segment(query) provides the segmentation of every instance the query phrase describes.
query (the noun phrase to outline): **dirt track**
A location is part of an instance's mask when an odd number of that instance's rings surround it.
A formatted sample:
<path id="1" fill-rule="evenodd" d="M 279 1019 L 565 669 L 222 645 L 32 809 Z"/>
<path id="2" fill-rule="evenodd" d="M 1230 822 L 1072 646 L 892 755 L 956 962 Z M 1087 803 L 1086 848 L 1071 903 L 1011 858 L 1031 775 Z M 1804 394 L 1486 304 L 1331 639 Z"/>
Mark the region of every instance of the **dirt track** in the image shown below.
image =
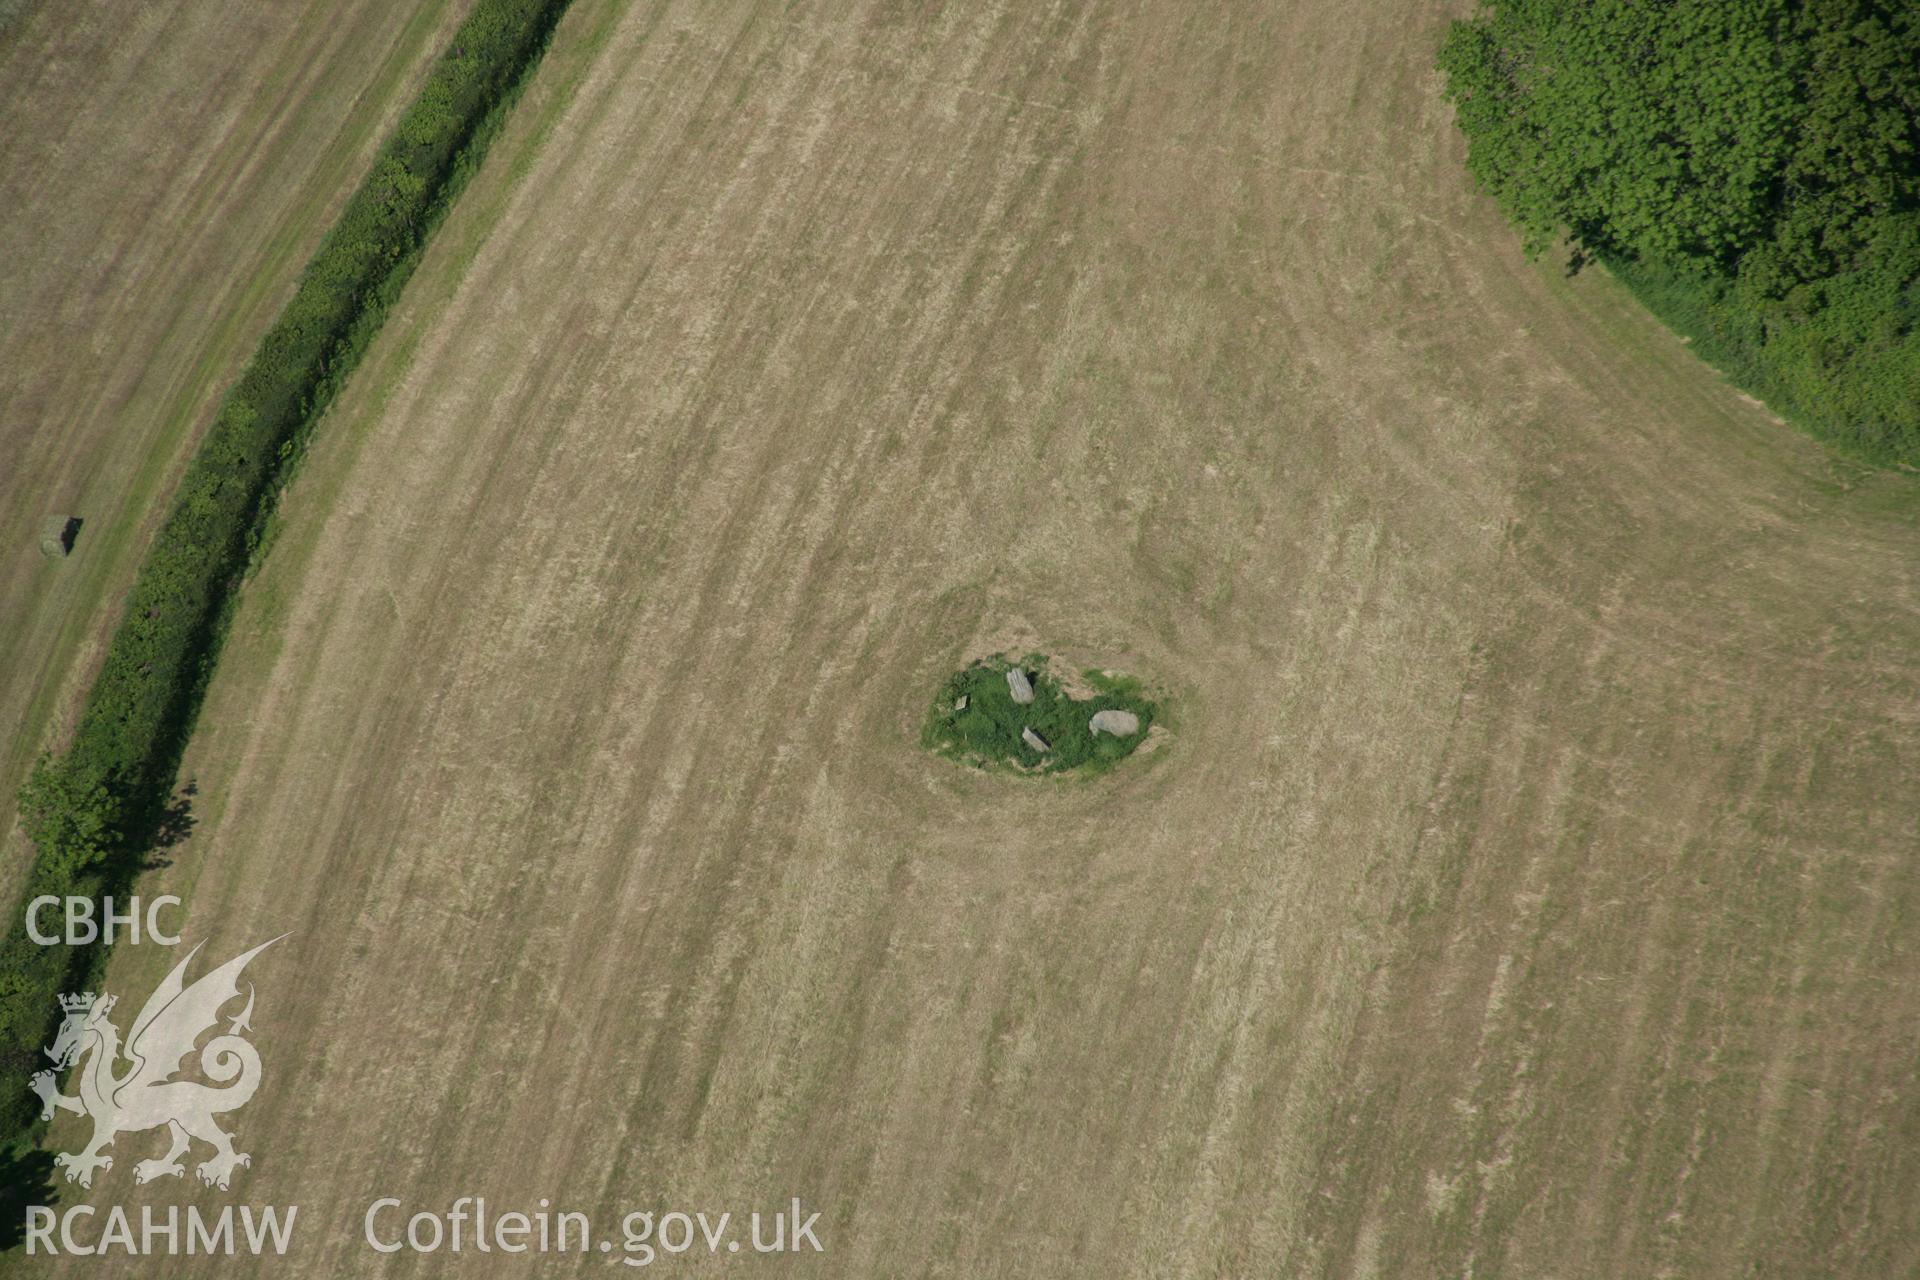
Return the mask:
<path id="1" fill-rule="evenodd" d="M 145 891 L 184 890 L 215 953 L 297 931 L 256 967 L 267 1087 L 232 1123 L 255 1154 L 246 1200 L 302 1205 L 301 1265 L 259 1263 L 259 1275 L 371 1273 L 357 1223 L 376 1195 L 431 1209 L 472 1193 L 504 1207 L 763 1209 L 796 1194 L 823 1211 L 824 1258 L 747 1268 L 824 1275 L 1899 1275 L 1920 1265 L 1920 965 L 1913 948 L 1920 641 L 1913 482 L 1845 473 L 1706 372 L 1603 278 L 1531 266 L 1467 181 L 1429 62 L 1442 20 L 1415 7 L 1119 5 L 819 5 L 778 20 L 751 5 L 577 3 L 532 91 L 324 433 L 244 610 L 192 756 L 201 830 Z M 973 776 L 919 752 L 915 720 L 938 679 L 970 655 L 1020 640 L 1136 672 L 1170 695 L 1176 734 L 1154 759 L 1083 786 Z M 394 1274 L 523 1274 L 504 1259 L 397 1257 Z M 152 947 L 115 956 L 115 989 L 142 990 L 172 957 Z M 140 1199 L 118 1168 L 95 1196 Z"/>

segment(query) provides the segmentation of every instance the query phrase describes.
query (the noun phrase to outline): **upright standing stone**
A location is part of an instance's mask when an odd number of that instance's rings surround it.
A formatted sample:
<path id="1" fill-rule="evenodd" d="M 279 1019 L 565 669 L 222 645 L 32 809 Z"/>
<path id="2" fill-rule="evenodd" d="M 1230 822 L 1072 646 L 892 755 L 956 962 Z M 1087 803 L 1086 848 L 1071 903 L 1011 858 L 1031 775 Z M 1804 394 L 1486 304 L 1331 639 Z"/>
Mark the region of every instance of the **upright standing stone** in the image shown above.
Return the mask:
<path id="1" fill-rule="evenodd" d="M 1007 670 L 1006 677 L 1012 699 L 1017 704 L 1024 705 L 1031 704 L 1034 700 L 1034 690 L 1025 672 L 1017 667 Z"/>
<path id="2" fill-rule="evenodd" d="M 1022 739 L 1025 744 L 1037 752 L 1046 752 L 1050 750 L 1050 744 L 1030 727 L 1023 727 L 1022 734 Z"/>

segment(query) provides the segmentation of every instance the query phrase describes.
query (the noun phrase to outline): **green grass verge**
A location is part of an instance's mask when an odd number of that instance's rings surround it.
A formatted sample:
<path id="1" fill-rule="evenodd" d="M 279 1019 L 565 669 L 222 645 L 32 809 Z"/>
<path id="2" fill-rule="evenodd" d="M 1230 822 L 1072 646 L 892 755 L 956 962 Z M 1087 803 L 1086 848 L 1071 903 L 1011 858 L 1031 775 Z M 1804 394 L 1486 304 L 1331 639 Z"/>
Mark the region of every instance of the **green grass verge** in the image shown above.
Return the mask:
<path id="1" fill-rule="evenodd" d="M 117 894 L 130 884 L 167 819 L 173 780 L 245 573 L 259 550 L 261 535 L 314 425 L 366 348 L 421 256 L 425 243 L 473 172 L 541 55 L 568 0 L 477 0 L 308 265 L 297 288 L 222 402 L 188 466 L 169 514 L 146 554 L 66 752 L 41 760 L 21 792 L 21 813 L 37 851 L 23 897 Z M 56 993 L 90 981 L 105 963 L 102 947 L 37 946 L 16 926 L 0 950 L 0 1076 L 24 1082 L 57 1013 Z M 22 1087 L 0 1107 L 0 1150 L 28 1150 L 38 1126 L 37 1104 Z"/>
<path id="2" fill-rule="evenodd" d="M 1848 288 L 1860 282 L 1843 276 L 1821 284 L 1826 301 L 1797 314 L 1779 306 L 1762 308 L 1745 296 L 1736 278 L 1678 271 L 1655 262 L 1608 257 L 1602 260 L 1608 271 L 1665 326 L 1688 339 L 1692 351 L 1792 424 L 1847 455 L 1872 464 L 1913 470 L 1920 465 L 1920 331 L 1912 321 L 1920 312 L 1920 283 L 1886 298 L 1854 299 Z"/>
<path id="3" fill-rule="evenodd" d="M 951 676 L 942 686 L 929 709 L 923 733 L 923 745 L 931 751 L 977 767 L 1040 774 L 1101 771 L 1132 753 L 1145 739 L 1160 710 L 1135 680 L 1093 670 L 1082 673 L 1093 695 L 1079 700 L 1068 695 L 1049 671 L 1046 657 L 1031 653 L 1016 664 L 1002 658 L 984 659 Z M 1088 723 L 1095 713 L 1109 709 L 1133 713 L 1139 720 L 1138 731 L 1123 737 L 1092 733 Z M 1016 666 L 1028 675 L 1034 694 L 1031 704 L 1015 703 L 1006 674 Z M 1023 730 L 1030 728 L 1049 745 L 1040 751 L 1023 740 Z"/>

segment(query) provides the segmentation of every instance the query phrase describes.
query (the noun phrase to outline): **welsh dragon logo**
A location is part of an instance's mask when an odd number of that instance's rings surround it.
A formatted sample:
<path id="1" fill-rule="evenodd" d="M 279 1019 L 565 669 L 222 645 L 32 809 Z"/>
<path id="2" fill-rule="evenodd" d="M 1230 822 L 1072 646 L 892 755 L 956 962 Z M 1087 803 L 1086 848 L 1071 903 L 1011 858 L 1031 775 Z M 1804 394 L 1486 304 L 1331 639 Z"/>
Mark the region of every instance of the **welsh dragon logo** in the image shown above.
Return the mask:
<path id="1" fill-rule="evenodd" d="M 278 937 L 239 956 L 187 985 L 184 972 L 200 948 L 197 944 L 162 981 L 135 1018 L 123 1049 L 117 1027 L 108 1019 L 117 998 L 88 992 L 60 997 L 65 1016 L 52 1045 L 44 1050 L 55 1068 L 34 1073 L 29 1085 L 42 1101 L 44 1120 L 59 1109 L 92 1118 L 95 1131 L 83 1151 L 56 1155 L 69 1180 L 88 1188 L 96 1170 L 112 1169 L 112 1157 L 101 1153 L 120 1134 L 167 1126 L 172 1144 L 164 1156 L 135 1164 L 137 1183 L 183 1174 L 182 1159 L 195 1139 L 214 1147 L 214 1154 L 195 1168 L 201 1182 L 226 1190 L 236 1168 L 252 1163 L 213 1118 L 236 1110 L 251 1099 L 261 1079 L 260 1055 L 246 1038 L 255 999 L 250 985 L 245 1008 L 199 1050 L 200 1071 L 222 1088 L 174 1077 L 202 1034 L 220 1021 L 220 1010 L 239 995 L 238 979 L 246 965 Z M 55 1075 L 85 1057 L 87 1062 L 77 1070 L 78 1096 L 60 1094 Z M 128 1066 L 115 1073 L 123 1057 Z"/>

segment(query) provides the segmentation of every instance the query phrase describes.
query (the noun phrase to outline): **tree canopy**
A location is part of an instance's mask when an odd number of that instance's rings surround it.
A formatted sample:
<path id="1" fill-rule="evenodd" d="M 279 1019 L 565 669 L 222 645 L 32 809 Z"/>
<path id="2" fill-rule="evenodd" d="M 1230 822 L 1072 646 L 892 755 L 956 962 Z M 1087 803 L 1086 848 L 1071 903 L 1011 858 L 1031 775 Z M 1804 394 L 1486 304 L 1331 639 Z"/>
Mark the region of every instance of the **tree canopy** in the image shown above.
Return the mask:
<path id="1" fill-rule="evenodd" d="M 1538 253 L 1564 233 L 1580 253 L 1633 264 L 1640 277 L 1690 278 L 1701 292 L 1689 312 L 1725 344 L 1753 347 L 1732 363 L 1749 365 L 1759 389 L 1816 429 L 1882 457 L 1920 457 L 1920 6 L 1865 0 L 1490 0 L 1474 19 L 1454 24 L 1439 56 L 1450 99 L 1469 142 L 1468 167 Z"/>

